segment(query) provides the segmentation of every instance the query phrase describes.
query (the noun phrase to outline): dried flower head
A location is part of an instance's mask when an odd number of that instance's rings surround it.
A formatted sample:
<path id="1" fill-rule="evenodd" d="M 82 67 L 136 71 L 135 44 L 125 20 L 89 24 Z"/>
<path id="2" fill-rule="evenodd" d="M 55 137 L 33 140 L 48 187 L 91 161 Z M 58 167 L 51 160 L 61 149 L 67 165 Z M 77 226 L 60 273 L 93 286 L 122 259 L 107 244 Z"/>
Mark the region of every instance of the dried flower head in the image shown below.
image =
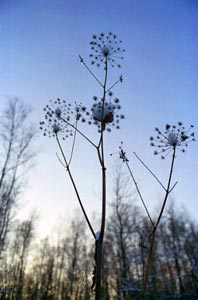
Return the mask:
<path id="1" fill-rule="evenodd" d="M 88 123 L 89 125 L 93 124 L 97 126 L 98 127 L 98 131 L 101 132 L 101 130 L 107 130 L 109 133 L 113 127 L 117 129 L 120 129 L 120 120 L 124 119 L 126 117 L 122 114 L 118 113 L 121 108 L 121 106 L 119 103 L 119 99 L 117 98 L 113 98 L 113 94 L 110 90 L 107 96 L 109 100 L 98 99 L 97 95 L 93 97 L 94 102 L 92 106 L 90 111 L 89 111 L 85 108 L 82 113 L 82 117 L 80 121 Z"/>
<path id="2" fill-rule="evenodd" d="M 129 161 L 126 155 L 126 153 L 123 149 L 123 145 L 122 147 L 123 143 L 124 142 L 121 142 L 121 146 L 119 146 L 119 153 L 120 159 L 124 162 L 128 162 Z"/>
<path id="3" fill-rule="evenodd" d="M 81 105 L 75 104 L 75 105 L 74 109 L 71 104 L 67 104 L 65 100 L 62 100 L 58 98 L 58 99 L 54 101 L 50 100 L 50 104 L 46 105 L 44 109 L 45 115 L 45 121 L 41 121 L 40 124 L 40 128 L 43 132 L 43 136 L 53 137 L 60 133 L 62 134 L 63 139 L 73 135 L 74 130 L 73 129 L 69 124 L 75 125 L 74 124 L 80 119 L 82 115 L 81 114 L 82 109 Z"/>
<path id="4" fill-rule="evenodd" d="M 90 56 L 92 59 L 91 64 L 96 64 L 99 68 L 99 66 L 104 64 L 105 69 L 106 67 L 106 63 L 109 62 L 113 68 L 115 64 L 116 65 L 121 68 L 121 65 L 116 62 L 117 58 L 122 60 L 123 58 L 120 54 L 124 52 L 125 50 L 121 48 L 120 44 L 121 45 L 122 41 L 118 40 L 116 35 L 111 32 L 108 32 L 110 33 L 106 35 L 102 32 L 99 36 L 95 35 L 92 36 L 92 41 L 90 42 L 92 53 L 91 52 Z"/>
<path id="5" fill-rule="evenodd" d="M 166 152 L 166 155 L 162 155 L 161 158 L 163 159 L 167 156 L 169 152 L 177 148 L 179 150 L 182 152 L 185 152 L 185 149 L 191 141 L 195 141 L 194 134 L 195 133 L 191 131 L 194 126 L 192 125 L 186 130 L 182 123 L 183 122 L 178 122 L 178 125 L 171 125 L 167 124 L 163 133 L 158 129 L 160 128 L 154 128 L 157 133 L 157 135 L 155 139 L 152 135 L 150 138 L 151 144 L 151 146 L 156 147 L 160 150 L 159 151 L 155 150 L 153 155 L 157 155 Z"/>

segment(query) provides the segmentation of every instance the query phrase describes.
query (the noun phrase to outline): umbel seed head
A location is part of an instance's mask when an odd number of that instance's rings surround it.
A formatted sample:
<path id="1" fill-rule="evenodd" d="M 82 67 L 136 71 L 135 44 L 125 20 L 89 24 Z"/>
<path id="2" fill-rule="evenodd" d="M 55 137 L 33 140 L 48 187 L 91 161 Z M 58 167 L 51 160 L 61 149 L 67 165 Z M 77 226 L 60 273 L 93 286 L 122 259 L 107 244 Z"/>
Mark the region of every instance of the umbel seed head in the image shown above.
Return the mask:
<path id="1" fill-rule="evenodd" d="M 98 132 L 100 132 L 105 130 L 110 133 L 113 128 L 118 129 L 120 129 L 120 121 L 124 119 L 125 118 L 124 114 L 120 114 L 119 111 L 121 109 L 121 105 L 119 103 L 119 99 L 117 98 L 113 98 L 113 92 L 109 91 L 105 98 L 106 99 L 100 99 L 99 100 L 97 96 L 92 97 L 94 102 L 90 110 L 82 108 L 81 109 L 82 113 L 81 120 L 83 123 L 87 123 L 89 125 L 96 125 L 98 128 Z"/>
<path id="2" fill-rule="evenodd" d="M 44 110 L 45 114 L 44 116 L 45 120 L 41 122 L 40 123 L 40 128 L 43 132 L 43 136 L 54 137 L 58 135 L 61 135 L 63 139 L 73 136 L 74 132 L 73 128 L 68 124 L 72 124 L 80 120 L 81 116 L 81 111 L 85 109 L 80 104 L 76 104 L 76 102 L 74 108 L 70 103 L 66 103 L 66 101 L 58 98 L 55 100 L 50 100 L 50 103 L 45 106 Z"/>
<path id="3" fill-rule="evenodd" d="M 119 60 L 123 60 L 123 58 L 122 53 L 125 51 L 121 46 L 122 41 L 117 39 L 117 36 L 111 32 L 108 33 L 110 34 L 106 34 L 102 33 L 98 36 L 94 34 L 90 43 L 91 49 L 91 55 L 90 53 L 91 60 L 91 64 L 94 65 L 95 64 L 99 68 L 102 64 L 103 65 L 105 69 L 108 62 L 112 67 L 116 66 L 120 68 L 121 64 L 116 61 Z"/>
<path id="4" fill-rule="evenodd" d="M 186 130 L 182 122 L 178 122 L 178 124 L 177 125 L 173 125 L 167 124 L 165 127 L 165 131 L 163 132 L 158 128 L 154 128 L 157 133 L 157 135 L 155 139 L 152 135 L 150 138 L 151 143 L 149 144 L 153 147 L 157 147 L 159 149 L 154 151 L 154 155 L 162 154 L 161 157 L 163 159 L 172 151 L 177 149 L 184 153 L 185 152 L 185 148 L 188 147 L 189 143 L 193 141 L 195 141 L 194 135 L 196 135 L 192 131 L 193 125 L 192 125 Z"/>
<path id="5" fill-rule="evenodd" d="M 104 102 L 104 109 L 102 103 L 103 102 L 93 103 L 92 109 L 93 119 L 100 122 L 107 123 L 112 123 L 112 122 L 114 118 L 114 113 L 115 105 L 114 105 L 111 103 Z"/>

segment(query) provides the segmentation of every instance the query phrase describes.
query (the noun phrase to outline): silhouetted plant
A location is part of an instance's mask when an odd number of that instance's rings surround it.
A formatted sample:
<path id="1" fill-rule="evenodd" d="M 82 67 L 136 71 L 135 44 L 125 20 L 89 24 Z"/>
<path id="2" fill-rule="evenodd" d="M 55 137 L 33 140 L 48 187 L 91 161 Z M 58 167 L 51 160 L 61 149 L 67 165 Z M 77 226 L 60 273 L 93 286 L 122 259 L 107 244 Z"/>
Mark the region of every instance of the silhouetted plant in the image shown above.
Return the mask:
<path id="1" fill-rule="evenodd" d="M 169 153 L 172 155 L 169 174 L 166 186 L 159 179 L 143 161 L 139 157 L 136 153 L 134 153 L 136 157 L 140 162 L 158 182 L 164 191 L 164 196 L 160 210 L 156 220 L 154 221 L 150 214 L 136 181 L 133 173 L 131 168 L 129 164 L 129 160 L 126 155 L 126 153 L 123 149 L 123 145 L 121 143 L 119 155 L 122 160 L 126 165 L 137 191 L 140 198 L 146 211 L 148 217 L 150 221 L 152 230 L 149 235 L 150 243 L 147 260 L 145 266 L 143 266 L 142 300 L 146 299 L 147 282 L 148 283 L 151 265 L 154 249 L 156 237 L 156 233 L 160 223 L 167 201 L 168 197 L 175 186 L 176 186 L 177 182 L 171 186 L 172 182 L 172 177 L 173 173 L 176 154 L 178 150 L 184 153 L 186 148 L 190 142 L 195 141 L 195 135 L 192 131 L 193 125 L 192 125 L 186 130 L 182 122 L 178 122 L 178 125 L 171 125 L 167 124 L 165 127 L 165 131 L 163 132 L 158 128 L 154 128 L 158 135 L 155 137 L 151 136 L 150 139 L 152 147 L 157 147 L 158 150 L 154 150 L 154 155 L 161 154 L 161 158 L 165 159 Z M 141 246 L 143 247 L 143 242 L 141 242 Z"/>
<path id="2" fill-rule="evenodd" d="M 124 119 L 124 115 L 119 113 L 121 107 L 119 99 L 114 97 L 112 90 L 114 86 L 123 81 L 122 75 L 116 81 L 109 85 L 108 83 L 109 67 L 122 67 L 117 61 L 124 59 L 121 55 L 124 51 L 121 46 L 121 41 L 117 39 L 116 35 L 111 32 L 106 35 L 102 33 L 99 35 L 93 35 L 90 43 L 91 49 L 91 65 L 95 65 L 98 67 L 103 67 L 104 77 L 101 81 L 88 66 L 84 59 L 79 55 L 80 61 L 99 85 L 101 86 L 102 91 L 100 97 L 94 96 L 93 98 L 94 104 L 88 109 L 83 103 L 78 103 L 71 104 L 59 99 L 52 101 L 44 108 L 45 116 L 45 121 L 40 122 L 40 128 L 43 132 L 44 136 L 55 137 L 62 157 L 60 161 L 69 175 L 78 200 L 90 230 L 95 240 L 96 247 L 95 256 L 95 266 L 93 276 L 93 286 L 95 289 L 95 299 L 101 299 L 101 279 L 103 239 L 104 237 L 106 217 L 106 173 L 105 150 L 105 145 L 104 138 L 105 132 L 110 132 L 113 128 L 120 129 L 120 121 Z M 96 152 L 101 167 L 102 177 L 102 208 L 100 229 L 96 234 L 85 210 L 76 184 L 70 166 L 73 156 L 77 133 L 90 144 Z M 89 125 L 97 125 L 98 134 L 98 143 L 96 143 L 83 132 L 79 123 L 86 123 Z M 69 137 L 73 138 L 71 152 L 68 158 L 62 147 L 61 137 L 64 140 Z"/>
<path id="3" fill-rule="evenodd" d="M 40 127 L 43 132 L 44 136 L 54 137 L 56 139 L 62 158 L 57 157 L 68 174 L 72 184 L 82 211 L 95 241 L 95 267 L 93 273 L 93 282 L 92 286 L 95 290 L 95 300 L 101 299 L 101 278 L 103 247 L 103 242 L 105 230 L 106 214 L 106 170 L 105 147 L 105 132 L 111 132 L 112 128 L 120 129 L 120 121 L 126 117 L 120 113 L 121 106 L 120 100 L 113 95 L 112 88 L 123 81 L 122 75 L 113 83 L 109 85 L 109 67 L 121 67 L 120 61 L 123 59 L 122 55 L 125 50 L 121 47 L 121 41 L 117 39 L 116 35 L 111 32 L 108 34 L 93 35 L 90 43 L 91 49 L 90 57 L 92 66 L 103 67 L 104 76 L 102 80 L 95 74 L 85 61 L 83 57 L 79 55 L 80 61 L 101 88 L 101 93 L 100 97 L 94 95 L 92 107 L 88 107 L 82 103 L 76 103 L 72 104 L 58 98 L 54 101 L 51 100 L 49 104 L 44 108 L 45 114 L 45 121 L 40 122 Z M 151 146 L 158 149 L 154 151 L 154 155 L 160 155 L 163 160 L 171 153 L 171 160 L 169 174 L 166 185 L 163 183 L 135 152 L 134 154 L 139 161 L 156 180 L 160 185 L 164 192 L 164 196 L 161 207 L 157 216 L 156 220 L 151 216 L 130 166 L 129 161 L 121 143 L 119 153 L 120 157 L 126 165 L 148 217 L 150 225 L 149 242 L 149 247 L 147 259 L 143 259 L 142 293 L 141 298 L 145 300 L 147 288 L 156 238 L 156 234 L 167 202 L 168 197 L 178 182 L 172 184 L 172 179 L 176 154 L 177 150 L 184 152 L 190 142 L 195 141 L 194 134 L 192 131 L 193 124 L 186 130 L 181 121 L 176 125 L 172 125 L 166 124 L 164 132 L 155 127 L 156 137 L 151 136 L 150 139 Z M 102 208 L 100 230 L 96 232 L 93 227 L 86 212 L 77 186 L 71 168 L 71 162 L 73 158 L 73 153 L 75 149 L 76 137 L 77 134 L 87 141 L 90 146 L 96 151 L 102 174 Z M 98 139 L 97 143 L 90 138 L 81 128 L 82 124 L 92 125 L 96 126 L 98 133 Z M 68 156 L 64 151 L 62 145 L 62 140 L 66 140 L 68 137 L 72 138 L 72 145 Z M 140 245 L 142 258 L 144 255 L 144 237 L 141 235 Z"/>

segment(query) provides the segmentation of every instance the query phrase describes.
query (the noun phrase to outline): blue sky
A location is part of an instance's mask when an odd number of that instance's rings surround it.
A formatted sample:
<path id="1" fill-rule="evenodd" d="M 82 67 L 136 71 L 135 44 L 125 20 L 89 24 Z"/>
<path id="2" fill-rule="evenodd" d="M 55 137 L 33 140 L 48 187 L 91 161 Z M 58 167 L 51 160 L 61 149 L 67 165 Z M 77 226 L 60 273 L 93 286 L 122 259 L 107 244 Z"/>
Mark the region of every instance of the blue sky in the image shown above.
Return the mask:
<path id="1" fill-rule="evenodd" d="M 79 62 L 78 55 L 80 54 L 89 61 L 90 48 L 89 44 L 92 34 L 113 31 L 123 41 L 123 45 L 126 50 L 121 70 L 113 70 L 111 77 L 113 82 L 123 73 L 124 83 L 114 89 L 115 96 L 120 98 L 126 118 L 120 131 L 112 133 L 107 139 L 107 154 L 116 151 L 121 140 L 123 140 L 129 157 L 139 184 L 148 199 L 148 205 L 152 208 L 157 206 L 162 193 L 153 183 L 152 179 L 145 179 L 145 173 L 134 158 L 132 152 L 136 151 L 154 170 L 164 181 L 167 174 L 169 159 L 163 161 L 152 155 L 153 151 L 150 147 L 148 139 L 156 126 L 163 128 L 166 123 L 174 124 L 181 121 L 187 125 L 194 124 L 197 130 L 198 110 L 197 106 L 198 92 L 198 61 L 197 57 L 198 49 L 198 5 L 196 0 L 158 0 L 88 1 L 36 0 L 32 1 L 18 0 L 0 0 L 0 34 L 1 38 L 0 53 L 0 110 L 4 107 L 7 97 L 17 96 L 33 107 L 34 111 L 32 118 L 37 125 L 42 118 L 42 109 L 50 99 L 63 98 L 71 102 L 77 101 L 82 102 L 89 106 L 93 95 L 100 95 L 101 90 Z M 56 222 L 57 216 L 64 214 L 68 216 L 78 206 L 70 184 L 56 158 L 56 147 L 55 142 L 47 140 L 40 136 L 36 144 L 39 154 L 37 160 L 37 166 L 30 176 L 29 189 L 23 197 L 29 201 L 27 208 L 36 206 L 41 216 L 40 231 L 47 232 L 52 228 L 48 225 Z M 198 169 L 197 144 L 193 144 L 184 156 L 181 152 L 176 161 L 175 179 L 179 182 L 172 195 L 178 204 L 185 205 L 188 211 L 195 217 L 198 206 L 197 196 L 198 192 L 195 175 Z M 100 211 L 99 188 L 98 183 L 100 172 L 94 156 L 85 144 L 79 139 L 79 149 L 74 158 L 73 169 L 87 208 L 90 214 L 95 210 Z M 86 172 L 87 184 L 81 184 Z M 108 164 L 110 170 L 114 160 L 109 159 Z"/>

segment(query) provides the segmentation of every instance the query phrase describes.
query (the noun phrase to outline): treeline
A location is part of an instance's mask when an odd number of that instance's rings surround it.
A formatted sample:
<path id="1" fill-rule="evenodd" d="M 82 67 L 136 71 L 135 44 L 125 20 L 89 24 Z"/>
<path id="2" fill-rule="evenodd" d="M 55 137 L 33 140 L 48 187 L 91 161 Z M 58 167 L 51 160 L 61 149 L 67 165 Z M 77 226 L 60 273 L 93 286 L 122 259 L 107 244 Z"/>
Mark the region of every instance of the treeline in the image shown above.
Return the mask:
<path id="1" fill-rule="evenodd" d="M 79 217 L 72 220 L 70 226 L 61 226 L 54 235 L 35 244 L 34 218 L 18 224 L 12 234 L 1 258 L 0 272 L 1 292 L 1 299 L 18 300 L 67 300 L 71 299 L 80 300 L 94 299 L 94 292 L 91 288 L 92 284 L 92 275 L 94 268 L 94 253 L 95 249 L 94 242 L 90 239 L 86 230 L 86 224 Z M 116 182 L 114 193 L 107 224 L 104 252 L 103 287 L 103 299 L 140 299 L 142 279 L 146 258 L 148 251 L 150 226 L 133 199 L 126 192 L 126 186 L 118 174 Z M 158 233 L 151 274 L 149 279 L 147 299 L 198 299 L 198 226 L 188 217 L 184 213 L 178 212 L 172 206 L 167 212 L 163 219 Z M 26 263 L 29 255 L 29 264 Z"/>
<path id="2" fill-rule="evenodd" d="M 34 156 L 32 152 L 32 141 L 35 133 L 32 128 L 26 125 L 28 111 L 15 99 L 10 103 L 1 120 L 1 131 L 0 190 L 0 299 L 17 300 L 85 300 L 94 299 L 95 242 L 92 240 L 85 223 L 80 217 L 74 217 L 70 224 L 60 226 L 58 230 L 50 236 L 38 241 L 35 227 L 36 219 L 34 213 L 26 221 L 16 221 L 16 207 L 19 201 L 23 183 L 23 171 L 30 165 Z M 129 180 L 119 170 L 115 172 L 111 204 L 108 208 L 108 214 L 105 238 L 102 296 L 101 300 L 120 299 L 140 299 L 142 282 L 149 247 L 151 230 L 149 221 L 138 204 L 138 200 L 131 193 L 132 188 L 128 184 Z M 186 300 L 198 299 L 198 224 L 170 204 L 162 220 L 157 236 L 151 272 L 149 278 L 147 294 L 147 300 L 178 299 Z"/>

